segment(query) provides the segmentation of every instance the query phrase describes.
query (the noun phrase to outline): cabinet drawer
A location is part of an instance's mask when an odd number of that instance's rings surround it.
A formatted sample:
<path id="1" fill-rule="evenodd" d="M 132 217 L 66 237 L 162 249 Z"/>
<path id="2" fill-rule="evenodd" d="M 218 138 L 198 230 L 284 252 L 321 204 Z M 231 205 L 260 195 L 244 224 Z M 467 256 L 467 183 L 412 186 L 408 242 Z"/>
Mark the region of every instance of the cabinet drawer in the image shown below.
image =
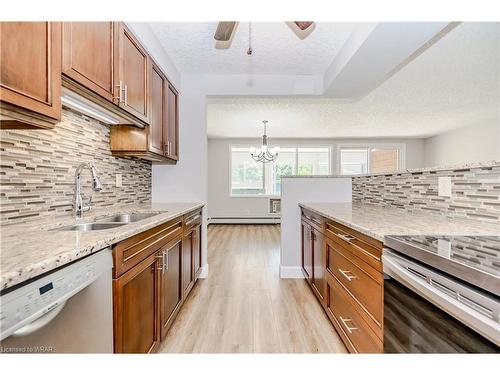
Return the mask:
<path id="1" fill-rule="evenodd" d="M 383 246 L 380 242 L 372 239 L 357 232 L 333 222 L 327 222 L 325 233 L 327 236 L 338 244 L 342 246 L 351 253 L 372 267 L 379 271 L 382 271 L 381 255 Z"/>
<path id="2" fill-rule="evenodd" d="M 188 214 L 184 216 L 184 231 L 190 230 L 192 228 L 196 226 L 201 225 L 202 213 L 201 209 L 196 211 Z"/>
<path id="3" fill-rule="evenodd" d="M 321 216 L 315 213 L 305 209 L 302 209 L 302 219 L 304 220 L 314 227 L 322 232 L 324 231 L 324 227 L 326 220 Z"/>
<path id="4" fill-rule="evenodd" d="M 348 348 L 351 352 L 362 353 L 383 353 L 383 346 L 382 342 L 363 319 L 359 311 L 352 298 L 344 288 L 334 277 L 330 275 L 328 283 L 328 305 L 327 307 L 329 315 Z"/>
<path id="5" fill-rule="evenodd" d="M 328 259 L 327 268 L 353 296 L 366 313 L 367 318 L 375 331 L 379 331 L 381 336 L 381 328 L 383 320 L 383 275 L 378 271 L 366 265 L 346 250 L 328 238 Z"/>
<path id="6" fill-rule="evenodd" d="M 177 237 L 182 235 L 182 218 L 177 218 L 173 220 L 129 238 L 115 245 L 113 249 L 114 265 L 113 273 L 115 278 L 118 277 L 133 267 L 151 254 L 159 249 L 167 243 Z"/>

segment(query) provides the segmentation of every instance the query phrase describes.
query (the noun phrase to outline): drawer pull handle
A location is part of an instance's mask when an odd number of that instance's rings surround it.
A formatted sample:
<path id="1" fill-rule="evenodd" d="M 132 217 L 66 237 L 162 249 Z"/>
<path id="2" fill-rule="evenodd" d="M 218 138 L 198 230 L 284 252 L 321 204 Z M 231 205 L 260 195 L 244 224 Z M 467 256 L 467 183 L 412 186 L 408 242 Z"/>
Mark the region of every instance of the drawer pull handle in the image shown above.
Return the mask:
<path id="1" fill-rule="evenodd" d="M 338 267 L 338 271 L 350 282 L 353 280 L 358 278 L 358 277 L 354 275 L 351 271 L 347 270 L 343 270 L 339 268 Z M 349 273 L 351 274 L 353 275 L 349 275 Z"/>
<path id="2" fill-rule="evenodd" d="M 339 317 L 344 326 L 347 330 L 349 334 L 351 334 L 353 330 L 354 331 L 359 329 L 352 324 L 352 319 L 342 318 L 344 317 L 340 316 Z M 350 326 L 346 323 L 351 323 L 351 326 Z"/>
<path id="3" fill-rule="evenodd" d="M 344 234 L 342 234 L 336 233 L 337 236 L 344 240 L 348 242 L 350 242 L 355 239 L 356 239 L 355 237 L 350 235 Z"/>

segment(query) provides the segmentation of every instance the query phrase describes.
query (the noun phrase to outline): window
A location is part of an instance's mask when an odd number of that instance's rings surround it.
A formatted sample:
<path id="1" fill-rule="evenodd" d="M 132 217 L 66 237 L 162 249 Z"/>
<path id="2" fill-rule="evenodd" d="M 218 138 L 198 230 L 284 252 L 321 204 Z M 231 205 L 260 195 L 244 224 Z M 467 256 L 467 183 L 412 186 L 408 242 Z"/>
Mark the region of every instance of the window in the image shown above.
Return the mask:
<path id="1" fill-rule="evenodd" d="M 232 153 L 231 158 L 232 162 L 231 169 L 231 193 L 237 195 L 257 195 L 265 193 L 264 184 L 264 177 L 263 164 L 255 162 L 250 156 L 249 152 L 249 148 L 232 148 Z"/>
<path id="2" fill-rule="evenodd" d="M 340 146 L 338 155 L 339 157 L 339 168 L 340 174 L 350 175 L 353 174 L 378 173 L 391 172 L 403 168 L 404 145 L 375 145 L 371 146 Z"/>
<path id="3" fill-rule="evenodd" d="M 330 154 L 328 146 L 323 148 L 298 148 L 298 175 L 324 175 L 330 173 Z"/>
<path id="4" fill-rule="evenodd" d="M 331 147 L 281 147 L 278 157 L 275 162 L 266 164 L 255 162 L 250 155 L 250 147 L 243 147 L 235 146 L 230 148 L 231 158 L 231 195 L 244 196 L 269 195 L 278 196 L 281 194 L 281 176 L 300 175 L 323 175 L 331 173 Z"/>

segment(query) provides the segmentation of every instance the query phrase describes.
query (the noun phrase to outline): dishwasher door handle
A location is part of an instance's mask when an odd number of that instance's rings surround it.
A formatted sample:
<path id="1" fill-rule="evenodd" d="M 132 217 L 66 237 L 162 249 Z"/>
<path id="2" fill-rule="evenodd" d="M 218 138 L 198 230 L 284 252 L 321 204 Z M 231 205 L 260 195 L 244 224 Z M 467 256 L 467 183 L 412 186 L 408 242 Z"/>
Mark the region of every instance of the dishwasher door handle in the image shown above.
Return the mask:
<path id="1" fill-rule="evenodd" d="M 43 315 L 37 319 L 16 330 L 12 335 L 17 337 L 20 336 L 25 336 L 35 332 L 41 329 L 47 325 L 58 316 L 63 309 L 66 303 L 66 300 L 48 311 Z"/>

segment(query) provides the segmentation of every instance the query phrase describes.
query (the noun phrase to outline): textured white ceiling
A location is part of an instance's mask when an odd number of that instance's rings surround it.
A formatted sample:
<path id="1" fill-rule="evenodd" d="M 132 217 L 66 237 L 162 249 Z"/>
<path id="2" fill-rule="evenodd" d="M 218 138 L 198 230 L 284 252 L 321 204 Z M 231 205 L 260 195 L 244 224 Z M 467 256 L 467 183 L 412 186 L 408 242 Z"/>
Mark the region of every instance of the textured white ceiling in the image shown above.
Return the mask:
<path id="1" fill-rule="evenodd" d="M 249 57 L 246 53 L 248 46 L 248 22 L 239 22 L 231 47 L 227 49 L 216 49 L 213 37 L 217 26 L 217 21 L 208 23 L 150 23 L 153 31 L 179 70 L 184 73 L 245 74 L 323 74 L 354 28 L 355 24 L 345 23 L 317 23 L 314 31 L 305 40 L 300 40 L 288 26 L 285 22 L 278 22 L 268 23 L 256 22 L 252 23 L 252 44 L 253 54 Z"/>
<path id="2" fill-rule="evenodd" d="M 499 45 L 500 31 L 498 23 L 466 23 L 460 25 L 372 92 L 358 102 L 343 102 L 326 98 L 213 98 L 208 100 L 208 136 L 213 137 L 258 137 L 262 131 L 260 121 L 266 118 L 270 122 L 269 135 L 273 137 L 425 137 L 445 132 L 449 130 L 486 121 L 499 121 L 500 86 L 499 77 Z"/>

